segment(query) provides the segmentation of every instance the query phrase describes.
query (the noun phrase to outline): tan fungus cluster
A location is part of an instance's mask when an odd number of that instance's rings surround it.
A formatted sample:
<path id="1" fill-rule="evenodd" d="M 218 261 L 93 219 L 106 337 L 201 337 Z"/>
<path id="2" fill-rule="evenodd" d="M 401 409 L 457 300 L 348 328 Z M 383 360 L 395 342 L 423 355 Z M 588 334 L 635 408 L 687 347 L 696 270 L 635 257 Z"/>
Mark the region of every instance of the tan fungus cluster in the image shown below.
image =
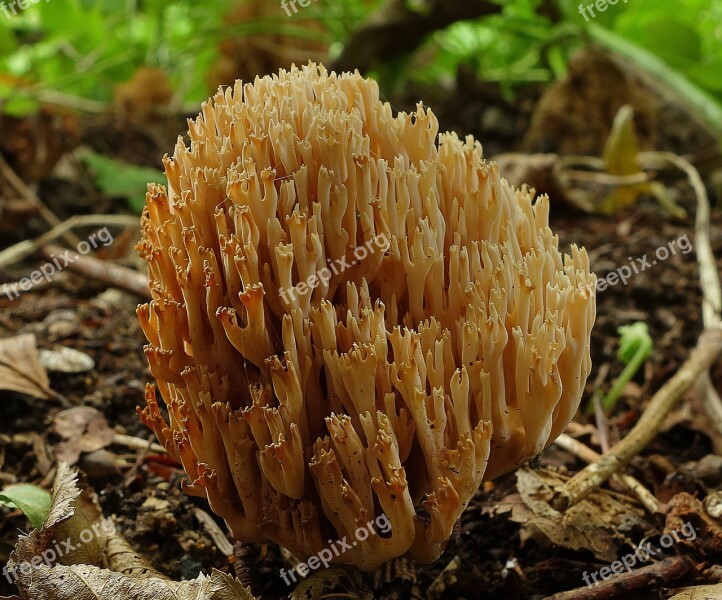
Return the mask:
<path id="1" fill-rule="evenodd" d="M 482 483 L 514 468 L 540 453 L 565 427 L 577 409 L 590 367 L 589 342 L 595 314 L 595 282 L 585 250 L 574 247 L 564 256 L 548 225 L 549 199 L 509 187 L 494 163 L 484 162 L 479 142 L 439 133 L 436 117 L 420 104 L 415 113 L 394 115 L 389 104 L 380 102 L 377 84 L 356 74 L 335 74 L 313 64 L 218 92 L 189 126 L 190 148 L 179 138 L 173 157 L 164 158 L 168 187 L 150 185 L 139 248 L 149 267 L 153 300 L 137 310 L 148 343 L 146 354 L 168 413 L 165 419 L 151 385 L 141 417 L 188 473 L 187 493 L 206 497 L 237 539 L 247 543 L 276 542 L 300 558 L 309 557 L 385 513 L 391 527 L 388 534 L 371 535 L 334 560 L 370 569 L 402 554 L 430 563 L 442 553 L 464 508 Z M 361 260 L 356 249 L 381 236 L 388 248 L 371 248 Z M 318 274 L 331 263 L 346 265 L 319 281 Z M 288 292 L 305 281 L 306 294 Z"/>

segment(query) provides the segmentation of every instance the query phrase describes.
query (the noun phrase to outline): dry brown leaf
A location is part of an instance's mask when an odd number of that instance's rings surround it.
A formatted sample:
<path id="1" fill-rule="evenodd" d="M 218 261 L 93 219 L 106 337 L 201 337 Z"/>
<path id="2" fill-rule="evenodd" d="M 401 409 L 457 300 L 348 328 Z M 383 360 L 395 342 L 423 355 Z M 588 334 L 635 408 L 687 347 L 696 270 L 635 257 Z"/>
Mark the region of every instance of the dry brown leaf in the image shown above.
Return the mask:
<path id="1" fill-rule="evenodd" d="M 334 594 L 342 594 L 342 597 L 351 597 L 363 599 L 368 598 L 360 590 L 362 583 L 358 570 L 343 566 L 315 572 L 299 583 L 299 584 L 289 596 L 290 600 L 315 600 L 319 598 L 334 598 Z"/>
<path id="2" fill-rule="evenodd" d="M 53 398 L 57 395 L 50 389 L 48 376 L 44 368 L 39 361 L 35 338 L 34 334 L 25 334 L 0 340 L 0 389 L 10 390 L 45 399 Z"/>
<path id="3" fill-rule="evenodd" d="M 8 570 L 12 572 L 14 563 L 20 563 L 30 561 L 34 556 L 38 556 L 50 546 L 57 530 L 73 517 L 76 512 L 75 504 L 82 493 L 77 485 L 77 474 L 65 463 L 59 463 L 54 483 L 50 510 L 40 530 L 33 530 L 28 536 L 21 536 L 8 564 Z"/>
<path id="4" fill-rule="evenodd" d="M 213 571 L 210 576 L 201 575 L 193 581 L 174 582 L 154 570 L 146 560 L 135 552 L 124 539 L 102 523 L 109 523 L 103 519 L 95 497 L 90 491 L 80 492 L 76 482 L 77 474 L 65 463 L 60 463 L 54 486 L 51 509 L 42 529 L 20 538 L 7 566 L 8 575 L 15 579 L 22 598 L 26 600 L 41 598 L 48 600 L 114 600 L 130 598 L 139 600 L 255 600 L 251 594 L 240 582 L 221 572 Z M 61 553 L 60 560 L 65 564 L 56 564 L 47 557 L 50 550 L 71 549 Z M 118 571 L 100 568 L 103 563 Z M 75 564 L 81 561 L 88 564 Z"/>
<path id="5" fill-rule="evenodd" d="M 64 553 L 59 562 L 64 565 L 83 564 L 106 566 L 106 549 L 109 536 L 115 533 L 115 528 L 112 521 L 104 518 L 93 490 L 84 489 L 73 503 L 73 516 L 59 523 L 54 534 L 55 541 L 68 540 L 74 549 Z"/>
<path id="6" fill-rule="evenodd" d="M 536 471 L 521 468 L 517 473 L 517 489 L 524 503 L 513 505 L 511 520 L 524 525 L 530 535 L 542 534 L 552 542 L 568 549 L 589 549 L 598 559 L 610 562 L 616 559 L 622 544 L 636 545 L 630 536 L 633 532 L 641 537 L 653 533 L 653 529 L 643 518 L 643 510 L 615 498 L 612 494 L 599 489 L 564 513 L 555 510 L 549 505 L 555 491 L 564 480 L 559 474 L 543 469 Z"/>
<path id="7" fill-rule="evenodd" d="M 718 584 L 714 585 L 709 585 L 697 586 L 685 589 L 680 593 L 674 595 L 670 600 L 718 600 L 722 599 L 722 584 Z"/>
<path id="8" fill-rule="evenodd" d="M 62 411 L 56 415 L 53 425 L 53 430 L 63 439 L 55 447 L 55 455 L 58 460 L 73 464 L 78 460 L 81 452 L 93 452 L 107 446 L 113 442 L 115 432 L 108 424 L 102 412 L 94 408 L 85 406 L 79 406 Z"/>
<path id="9" fill-rule="evenodd" d="M 58 468 L 53 487 L 52 502 L 50 511 L 43 525 L 42 532 L 53 530 L 64 521 L 70 518 L 74 513 L 74 501 L 79 497 L 81 492 L 77 485 L 77 473 L 67 464 L 62 462 L 58 464 Z"/>
<path id="10" fill-rule="evenodd" d="M 254 600 L 253 596 L 238 581 L 223 573 L 214 570 L 210 576 L 200 575 L 196 580 L 177 582 L 157 578 L 143 579 L 132 578 L 109 570 L 87 565 L 45 567 L 41 566 L 35 570 L 24 598 L 33 599 L 42 598 L 46 600 L 116 600 L 120 598 L 138 600 Z"/>
<path id="11" fill-rule="evenodd" d="M 709 515 L 701 501 L 687 492 L 682 492 L 675 495 L 669 502 L 666 516 L 665 533 L 668 533 L 675 529 L 680 530 L 686 525 L 692 527 L 695 533 L 694 538 L 676 540 L 677 544 L 684 549 L 717 562 L 722 558 L 722 525 L 715 519 Z"/>
<path id="12" fill-rule="evenodd" d="M 116 533 L 109 536 L 106 549 L 107 555 L 107 566 L 113 571 L 134 579 L 149 579 L 153 578 L 166 580 L 170 578 L 155 570 L 147 559 L 137 553 L 125 539 Z"/>

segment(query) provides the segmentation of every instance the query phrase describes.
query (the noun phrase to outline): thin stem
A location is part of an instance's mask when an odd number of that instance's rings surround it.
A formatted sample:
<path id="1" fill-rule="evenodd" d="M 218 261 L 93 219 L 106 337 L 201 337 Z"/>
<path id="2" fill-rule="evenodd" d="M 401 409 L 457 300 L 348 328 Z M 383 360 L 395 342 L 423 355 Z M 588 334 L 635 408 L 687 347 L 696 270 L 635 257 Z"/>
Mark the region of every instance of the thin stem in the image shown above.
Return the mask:
<path id="1" fill-rule="evenodd" d="M 644 363 L 651 349 L 651 345 L 648 340 L 644 340 L 639 347 L 630 361 L 625 367 L 619 377 L 617 378 L 609 392 L 603 399 L 603 406 L 606 413 L 608 414 L 613 411 L 618 399 L 627 383 L 629 383 L 639 369 Z"/>

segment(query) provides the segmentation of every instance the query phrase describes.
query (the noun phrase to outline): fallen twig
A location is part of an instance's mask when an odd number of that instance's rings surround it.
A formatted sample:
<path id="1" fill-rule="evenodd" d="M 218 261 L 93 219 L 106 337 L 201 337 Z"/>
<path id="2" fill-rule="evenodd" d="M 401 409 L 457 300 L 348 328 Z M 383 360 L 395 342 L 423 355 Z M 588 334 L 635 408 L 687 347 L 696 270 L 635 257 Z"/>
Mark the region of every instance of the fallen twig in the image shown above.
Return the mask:
<path id="1" fill-rule="evenodd" d="M 151 298 L 147 275 L 120 265 L 88 256 L 74 256 L 74 262 L 67 265 L 67 269 L 130 292 L 142 298 Z M 41 248 L 41 253 L 48 258 L 54 255 L 62 254 L 65 249 L 58 246 L 48 245 Z"/>
<path id="2" fill-rule="evenodd" d="M 631 491 L 645 507 L 649 512 L 653 514 L 662 512 L 661 505 L 654 495 L 645 488 L 643 484 L 630 475 L 623 473 L 617 473 L 611 476 L 617 482 Z M 572 437 L 563 433 L 554 442 L 556 445 L 588 463 L 596 463 L 601 457 L 601 455 Z"/>
<path id="3" fill-rule="evenodd" d="M 661 428 L 666 417 L 682 396 L 722 353 L 722 329 L 713 329 L 704 332 L 688 358 L 673 377 L 654 394 L 647 408 L 628 435 L 601 457 L 599 462 L 590 464 L 578 473 L 555 493 L 552 505 L 556 510 L 563 512 L 584 498 L 622 468 L 652 440 Z"/>
<path id="4" fill-rule="evenodd" d="M 204 528 L 213 541 L 220 552 L 226 556 L 234 556 L 234 551 L 233 546 L 228 539 L 226 535 L 212 517 L 208 513 L 195 506 L 193 510 L 194 515 Z"/>
<path id="5" fill-rule="evenodd" d="M 690 184 L 695 192 L 697 203 L 695 223 L 695 247 L 699 270 L 700 285 L 703 296 L 702 310 L 703 324 L 706 329 L 722 327 L 722 285 L 710 241 L 710 206 L 705 186 L 696 168 L 686 160 L 672 153 L 664 152 L 648 152 L 640 154 L 640 159 L 647 168 L 663 165 L 671 165 L 683 171 L 687 176 Z M 722 432 L 722 401 L 713 384 L 708 372 L 704 372 L 699 382 L 706 413 L 718 431 Z"/>
<path id="6" fill-rule="evenodd" d="M 697 205 L 695 229 L 695 241 L 703 299 L 702 313 L 705 329 L 696 347 L 677 373 L 654 395 L 649 405 L 635 426 L 624 439 L 602 456 L 599 462 L 590 464 L 564 485 L 556 494 L 552 503 L 555 509 L 562 512 L 582 499 L 592 490 L 602 484 L 625 465 L 652 440 L 661 427 L 666 417 L 685 392 L 699 379 L 705 388 L 704 398 L 713 421 L 719 426 L 715 416 L 722 418 L 722 401 L 713 386 L 707 370 L 722 352 L 722 288 L 710 242 L 710 208 L 706 190 L 697 170 L 687 161 L 673 153 L 663 152 L 646 152 L 638 155 L 643 168 L 650 169 L 670 165 L 685 172 L 697 196 Z"/>
<path id="7" fill-rule="evenodd" d="M 637 173 L 630 175 L 615 175 L 607 173 L 575 170 L 567 170 L 566 173 L 570 179 L 574 179 L 582 181 L 587 181 L 604 185 L 622 187 L 647 183 L 652 179 L 650 175 L 644 172 Z"/>
<path id="8" fill-rule="evenodd" d="M 639 568 L 633 571 L 622 573 L 591 586 L 587 586 L 555 594 L 546 598 L 545 600 L 612 600 L 618 598 L 638 597 L 638 593 L 644 590 L 657 590 L 675 580 L 680 579 L 696 569 L 696 565 L 692 560 L 683 556 L 675 556 Z"/>
<path id="9" fill-rule="evenodd" d="M 160 453 L 166 454 L 167 452 L 165 448 L 159 444 L 147 441 L 141 438 L 116 433 L 113 439 L 113 444 L 121 445 L 131 449 L 140 450 L 149 450 Z"/>
<path id="10" fill-rule="evenodd" d="M 60 225 L 61 221 L 33 191 L 14 171 L 0 153 L 0 170 L 17 192 L 20 193 L 25 200 L 37 209 L 42 218 L 50 225 L 54 227 Z M 72 245 L 76 245 L 81 241 L 71 231 L 64 231 L 62 235 L 66 242 Z"/>
<path id="11" fill-rule="evenodd" d="M 134 227 L 139 228 L 139 218 L 128 215 L 91 215 L 75 216 L 63 222 L 57 223 L 52 229 L 33 240 L 25 240 L 7 248 L 0 252 L 0 268 L 5 267 L 26 257 L 41 249 L 46 244 L 60 237 L 64 237 L 65 233 L 76 227 L 89 226 L 103 226 Z M 76 247 L 79 241 L 72 242 Z"/>
<path id="12" fill-rule="evenodd" d="M 685 172 L 694 191 L 697 199 L 697 205 L 695 225 L 695 250 L 699 266 L 700 285 L 703 293 L 703 300 L 702 311 L 705 328 L 713 328 L 722 326 L 722 287 L 710 241 L 710 208 L 707 193 L 703 182 L 696 168 L 683 158 L 672 153 L 664 152 L 646 152 L 639 155 L 640 160 L 646 169 L 666 165 L 671 165 Z"/>

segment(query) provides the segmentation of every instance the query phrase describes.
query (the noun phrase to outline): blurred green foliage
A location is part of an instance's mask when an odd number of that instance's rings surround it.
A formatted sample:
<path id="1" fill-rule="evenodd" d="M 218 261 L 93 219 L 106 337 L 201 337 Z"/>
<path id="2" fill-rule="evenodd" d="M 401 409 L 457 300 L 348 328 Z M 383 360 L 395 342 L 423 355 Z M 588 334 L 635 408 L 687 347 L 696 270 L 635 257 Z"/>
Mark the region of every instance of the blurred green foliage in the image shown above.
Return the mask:
<path id="1" fill-rule="evenodd" d="M 264 18 L 236 25 L 225 24 L 229 13 L 239 3 L 221 0 L 51 0 L 39 2 L 9 17 L 0 12 L 0 98 L 5 113 L 20 114 L 35 111 L 38 102 L 47 92 L 103 102 L 111 99 L 114 84 L 128 80 L 140 65 L 158 66 L 168 73 L 180 103 L 196 103 L 210 95 L 207 74 L 218 57 L 220 42 L 232 35 L 240 36 L 258 33 L 281 33 L 297 37 L 325 39 L 330 46 L 330 56 L 338 55 L 351 31 L 360 26 L 383 0 L 318 0 L 289 18 L 282 9 L 280 0 L 266 0 L 279 6 Z M 569 55 L 588 41 L 590 28 L 599 27 L 651 53 L 701 91 L 722 102 L 722 0 L 677 0 L 673 3 L 647 0 L 621 0 L 587 22 L 579 10 L 580 0 L 499 0 L 503 13 L 474 21 L 459 22 L 430 36 L 428 42 L 411 57 L 392 60 L 375 71 L 384 86 L 401 85 L 411 80 L 432 85 L 455 76 L 460 65 L 466 65 L 487 81 L 498 81 L 508 93 L 519 83 L 550 81 L 563 75 Z M 423 0 L 405 0 L 415 10 L 423 10 Z M 304 27 L 309 19 L 321 24 L 321 32 Z"/>
<path id="2" fill-rule="evenodd" d="M 257 19 L 243 24 L 228 24 L 230 13 L 243 3 L 221 0 L 55 0 L 41 1 L 13 14 L 5 0 L 7 14 L 0 12 L 0 98 L 5 114 L 20 115 L 35 111 L 39 100 L 49 91 L 87 100 L 110 101 L 115 84 L 129 80 L 139 66 L 145 65 L 162 68 L 169 76 L 180 102 L 197 103 L 209 96 L 208 74 L 218 55 L 220 42 L 230 37 L 261 33 L 277 33 L 300 37 L 319 37 L 319 31 L 309 31 L 300 20 L 289 19 L 279 5 L 276 18 Z M 320 18 L 328 43 L 337 45 L 365 18 L 372 7 L 370 3 L 318 0 L 300 16 L 304 19 Z"/>
<path id="3" fill-rule="evenodd" d="M 81 148 L 74 154 L 89 170 L 96 186 L 108 196 L 127 198 L 130 208 L 140 215 L 145 205 L 145 195 L 149 183 L 167 184 L 167 182 L 162 172 L 154 169 L 129 164 L 119 160 L 109 158 L 88 149 Z"/>
<path id="4" fill-rule="evenodd" d="M 471 22 L 459 22 L 432 37 L 428 47 L 434 58 L 427 67 L 417 68 L 412 75 L 417 79 L 429 82 L 454 75 L 460 64 L 469 65 L 486 81 L 499 81 L 507 88 L 521 82 L 549 81 L 563 75 L 567 59 L 572 52 L 588 42 L 587 26 L 591 24 L 604 28 L 654 54 L 693 83 L 722 101 L 722 0 L 677 0 L 673 3 L 647 0 L 620 0 L 588 20 L 581 14 L 579 6 L 593 4 L 592 0 L 558 0 L 551 2 L 540 0 L 500 0 L 503 10 L 502 14 Z"/>

